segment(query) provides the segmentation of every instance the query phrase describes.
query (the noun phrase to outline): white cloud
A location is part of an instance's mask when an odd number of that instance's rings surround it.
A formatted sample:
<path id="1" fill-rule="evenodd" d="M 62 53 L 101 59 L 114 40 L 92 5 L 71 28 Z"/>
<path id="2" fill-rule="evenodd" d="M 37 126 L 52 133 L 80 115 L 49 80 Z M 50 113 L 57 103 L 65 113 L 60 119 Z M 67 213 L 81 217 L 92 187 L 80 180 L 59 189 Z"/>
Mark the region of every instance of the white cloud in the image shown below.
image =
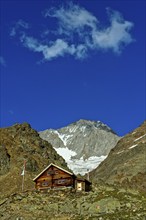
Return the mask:
<path id="1" fill-rule="evenodd" d="M 44 15 L 46 17 L 54 17 L 58 19 L 59 23 L 59 27 L 60 33 L 70 33 L 70 31 L 77 31 L 84 28 L 84 26 L 87 26 L 91 28 L 92 29 L 96 28 L 97 22 L 97 20 L 95 16 L 94 16 L 89 12 L 85 9 L 76 5 L 71 4 L 73 3 L 69 3 L 66 7 L 62 7 L 58 9 L 52 8 L 46 11 Z"/>
<path id="2" fill-rule="evenodd" d="M 53 8 L 45 11 L 44 17 L 48 19 L 55 18 L 58 22 L 58 26 L 56 26 L 56 31 L 51 31 L 47 26 L 47 34 L 42 35 L 45 41 L 40 40 L 27 35 L 26 31 L 29 27 L 28 24 L 21 20 L 17 22 L 15 26 L 12 30 L 10 34 L 11 36 L 15 36 L 18 31 L 19 35 L 19 38 L 23 45 L 32 51 L 42 53 L 45 60 L 50 60 L 59 56 L 63 56 L 67 54 L 73 56 L 78 59 L 83 59 L 88 56 L 88 54 L 91 50 L 98 51 L 99 49 L 105 51 L 109 49 L 116 53 L 120 53 L 122 51 L 123 47 L 129 44 L 133 41 L 130 31 L 133 26 L 132 22 L 124 20 L 119 12 L 108 10 L 109 18 L 109 27 L 103 27 L 100 23 L 98 19 L 88 11 L 80 6 L 70 3 L 65 6 L 63 6 L 57 9 Z M 57 38 L 53 41 L 47 39 L 49 31 Z M 25 32 L 19 31 L 20 28 L 25 30 Z M 43 43 L 47 41 L 49 43 Z"/>
<path id="3" fill-rule="evenodd" d="M 20 32 L 20 28 L 27 29 L 29 28 L 29 24 L 24 21 L 20 19 L 20 20 L 16 22 L 14 26 L 12 28 L 10 32 L 10 36 L 13 37 L 14 37 L 19 29 Z"/>
<path id="4" fill-rule="evenodd" d="M 111 26 L 101 31 L 97 30 L 92 32 L 93 44 L 94 45 L 101 48 L 102 49 L 111 49 L 115 52 L 121 52 L 121 46 L 124 45 L 131 43 L 133 40 L 130 34 L 129 35 L 129 30 L 131 29 L 133 25 L 131 22 L 125 21 L 122 18 L 118 12 L 114 12 L 111 16 L 110 21 L 111 19 Z"/>
<path id="5" fill-rule="evenodd" d="M 6 66 L 6 62 L 4 58 L 1 56 L 0 57 L 0 65 L 5 67 Z"/>
<path id="6" fill-rule="evenodd" d="M 71 53 L 71 49 L 69 48 L 67 43 L 61 39 L 57 39 L 57 40 L 53 42 L 53 44 L 49 47 L 47 47 L 44 51 L 43 49 L 43 53 L 45 58 L 46 59 L 48 60 L 58 56 L 62 56 L 66 53 L 69 52 L 67 53 Z"/>
<path id="7" fill-rule="evenodd" d="M 86 45 L 81 44 L 77 46 L 76 51 L 76 55 L 78 59 L 82 59 L 86 57 L 87 55 L 87 50 L 88 50 L 86 46 Z"/>
<path id="8" fill-rule="evenodd" d="M 61 39 L 57 39 L 56 41 L 50 43 L 50 45 L 44 45 L 36 40 L 35 38 L 26 36 L 27 35 L 23 34 L 20 40 L 24 46 L 28 48 L 32 51 L 37 52 L 42 52 L 45 60 L 50 60 L 54 58 L 60 56 L 64 56 L 62 55 L 67 54 L 74 55 L 80 59 L 81 59 L 85 56 L 84 54 L 86 50 L 85 46 L 83 45 L 78 45 L 76 48 L 74 44 L 73 44 L 69 46 L 67 42 Z"/>

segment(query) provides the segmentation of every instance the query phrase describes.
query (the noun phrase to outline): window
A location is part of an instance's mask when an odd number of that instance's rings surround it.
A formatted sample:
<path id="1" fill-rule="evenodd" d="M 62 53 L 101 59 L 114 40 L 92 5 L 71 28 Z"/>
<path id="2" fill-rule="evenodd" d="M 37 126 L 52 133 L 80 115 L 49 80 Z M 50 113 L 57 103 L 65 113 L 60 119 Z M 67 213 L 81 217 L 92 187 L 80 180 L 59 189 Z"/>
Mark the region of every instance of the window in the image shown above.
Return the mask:
<path id="1" fill-rule="evenodd" d="M 43 183 L 42 181 L 42 186 L 48 186 L 50 184 L 46 181 L 44 181 Z"/>
<path id="2" fill-rule="evenodd" d="M 59 179 L 57 183 L 59 184 L 63 184 L 66 183 L 66 179 Z"/>

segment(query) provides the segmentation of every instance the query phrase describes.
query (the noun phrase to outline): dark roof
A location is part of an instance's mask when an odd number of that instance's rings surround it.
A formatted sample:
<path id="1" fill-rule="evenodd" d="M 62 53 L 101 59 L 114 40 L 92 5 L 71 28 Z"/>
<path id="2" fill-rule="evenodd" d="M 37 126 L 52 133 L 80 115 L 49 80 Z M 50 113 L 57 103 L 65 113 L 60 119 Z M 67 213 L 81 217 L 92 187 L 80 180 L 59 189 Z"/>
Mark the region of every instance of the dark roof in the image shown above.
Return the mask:
<path id="1" fill-rule="evenodd" d="M 83 178 L 76 177 L 78 178 L 75 179 L 83 182 L 86 182 L 90 184 L 92 183 L 88 180 Z"/>

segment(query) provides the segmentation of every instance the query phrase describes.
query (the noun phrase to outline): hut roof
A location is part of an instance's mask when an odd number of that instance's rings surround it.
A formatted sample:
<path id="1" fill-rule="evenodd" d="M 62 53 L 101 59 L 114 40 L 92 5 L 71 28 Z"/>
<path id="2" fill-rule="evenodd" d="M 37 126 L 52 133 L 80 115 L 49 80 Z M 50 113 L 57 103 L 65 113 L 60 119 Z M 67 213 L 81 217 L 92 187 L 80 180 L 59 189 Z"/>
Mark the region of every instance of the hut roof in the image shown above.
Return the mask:
<path id="1" fill-rule="evenodd" d="M 56 165 L 52 163 L 50 164 L 40 173 L 32 180 L 34 181 L 40 177 L 44 172 L 52 166 L 53 166 L 71 175 L 74 176 L 74 174 Z"/>

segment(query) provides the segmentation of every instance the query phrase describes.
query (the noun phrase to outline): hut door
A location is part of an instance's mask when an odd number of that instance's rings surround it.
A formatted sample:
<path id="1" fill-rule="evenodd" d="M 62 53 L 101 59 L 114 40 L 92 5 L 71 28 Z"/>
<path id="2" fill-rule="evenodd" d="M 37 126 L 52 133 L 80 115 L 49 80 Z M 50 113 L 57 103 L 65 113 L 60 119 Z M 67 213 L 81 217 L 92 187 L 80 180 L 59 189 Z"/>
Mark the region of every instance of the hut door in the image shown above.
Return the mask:
<path id="1" fill-rule="evenodd" d="M 82 183 L 77 183 L 77 190 L 80 191 L 82 190 Z"/>

